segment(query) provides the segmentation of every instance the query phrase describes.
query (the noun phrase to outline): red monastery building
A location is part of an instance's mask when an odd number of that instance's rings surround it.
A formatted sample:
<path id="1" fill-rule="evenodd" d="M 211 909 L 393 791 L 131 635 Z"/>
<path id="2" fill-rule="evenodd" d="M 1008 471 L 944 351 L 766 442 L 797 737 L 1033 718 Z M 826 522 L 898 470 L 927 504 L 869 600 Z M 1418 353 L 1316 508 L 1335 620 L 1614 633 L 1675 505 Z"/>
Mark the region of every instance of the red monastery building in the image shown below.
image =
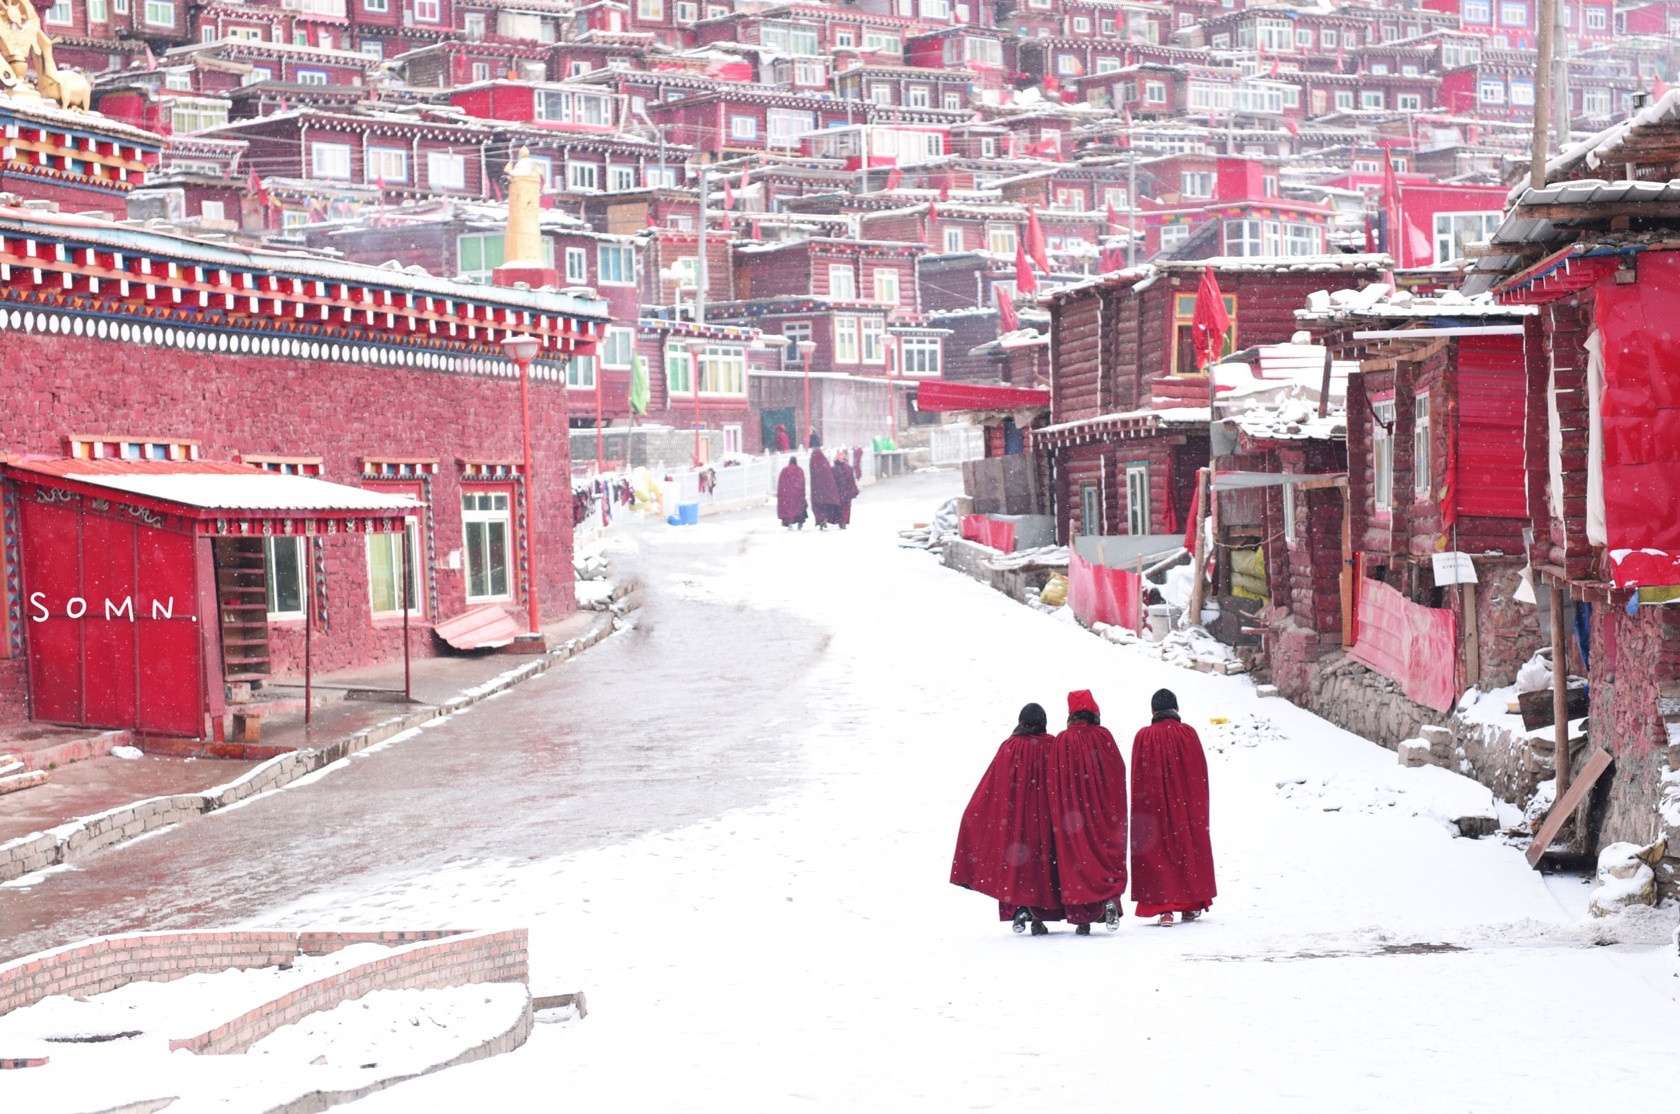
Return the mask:
<path id="1" fill-rule="evenodd" d="M 573 607 L 566 361 L 592 350 L 605 325 L 601 302 L 562 294 L 493 288 L 296 255 L 239 250 L 82 217 L 0 208 L 0 322 L 8 353 L 0 443 L 5 456 L 0 723 L 33 719 L 195 738 L 220 737 L 225 700 L 247 683 L 302 670 L 306 646 L 316 669 L 368 664 L 401 653 L 405 630 L 415 654 L 435 652 L 430 627 L 475 606 L 525 610 L 533 592 L 550 618 Z M 520 332 L 540 340 L 530 388 L 535 477 L 526 476 L 520 443 L 520 380 L 499 342 Z M 538 551 L 524 549 L 528 515 Z M 109 693 L 81 680 L 108 677 Z"/>

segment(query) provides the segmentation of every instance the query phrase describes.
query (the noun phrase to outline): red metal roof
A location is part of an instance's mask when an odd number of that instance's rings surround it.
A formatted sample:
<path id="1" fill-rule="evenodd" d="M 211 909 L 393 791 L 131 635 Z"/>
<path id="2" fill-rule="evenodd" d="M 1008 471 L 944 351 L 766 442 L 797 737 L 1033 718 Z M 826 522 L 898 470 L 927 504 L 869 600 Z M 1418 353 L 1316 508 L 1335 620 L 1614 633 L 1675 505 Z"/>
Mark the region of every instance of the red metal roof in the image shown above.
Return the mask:
<path id="1" fill-rule="evenodd" d="M 926 412 L 947 412 L 977 410 L 1014 410 L 1050 406 L 1050 393 L 1048 389 L 1021 388 L 996 385 L 984 385 L 932 380 L 918 384 L 916 409 Z"/>
<path id="2" fill-rule="evenodd" d="M 504 646 L 512 642 L 522 632 L 522 628 L 500 605 L 488 604 L 470 610 L 436 625 L 433 631 L 454 649 L 467 650 Z"/>

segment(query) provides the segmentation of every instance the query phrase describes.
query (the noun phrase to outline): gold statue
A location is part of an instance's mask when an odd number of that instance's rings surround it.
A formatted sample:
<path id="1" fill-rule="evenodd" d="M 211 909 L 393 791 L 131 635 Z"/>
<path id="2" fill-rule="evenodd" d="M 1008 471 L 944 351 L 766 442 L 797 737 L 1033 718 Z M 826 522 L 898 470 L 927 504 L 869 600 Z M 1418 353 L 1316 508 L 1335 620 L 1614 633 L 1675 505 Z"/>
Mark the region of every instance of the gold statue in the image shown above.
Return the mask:
<path id="1" fill-rule="evenodd" d="M 88 110 L 92 86 L 84 75 L 57 68 L 53 53 L 53 42 L 44 32 L 32 0 L 0 0 L 0 64 L 0 89 L 13 96 L 34 97 L 44 94 L 68 109 Z M 39 90 L 28 81 L 28 72 L 32 57 L 37 57 Z"/>

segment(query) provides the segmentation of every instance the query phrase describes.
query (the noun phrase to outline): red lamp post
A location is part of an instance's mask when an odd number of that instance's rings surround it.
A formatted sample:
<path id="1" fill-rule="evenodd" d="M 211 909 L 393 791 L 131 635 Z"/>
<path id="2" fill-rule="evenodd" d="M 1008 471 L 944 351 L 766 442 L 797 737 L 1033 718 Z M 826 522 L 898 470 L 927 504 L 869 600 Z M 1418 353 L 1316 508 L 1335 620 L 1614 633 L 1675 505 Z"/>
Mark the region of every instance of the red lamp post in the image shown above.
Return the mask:
<path id="1" fill-rule="evenodd" d="M 895 387 L 895 375 L 897 368 L 898 347 L 889 339 L 886 346 L 887 368 L 887 399 L 891 436 L 895 449 L 898 435 Z"/>
<path id="2" fill-rule="evenodd" d="M 540 350 L 541 343 L 537 338 L 522 334 L 503 337 L 501 344 L 504 353 L 519 369 L 520 385 L 522 441 L 522 458 L 526 507 L 524 534 L 528 581 L 527 595 L 529 632 L 534 635 L 540 635 L 536 556 L 534 542 L 535 501 L 529 393 L 530 385 L 530 365 Z"/>
<path id="3" fill-rule="evenodd" d="M 810 406 L 810 374 L 811 360 L 817 346 L 812 340 L 800 340 L 796 345 L 803 367 L 803 375 L 804 405 L 803 416 L 806 433 L 804 440 L 805 447 L 810 448 L 810 436 L 814 431 Z"/>
<path id="4" fill-rule="evenodd" d="M 701 357 L 705 347 L 704 341 L 690 340 L 687 345 L 691 359 L 691 376 L 693 391 L 695 442 L 694 449 L 694 466 L 697 470 L 703 462 L 701 452 L 702 421 L 700 403 L 700 377 Z"/>

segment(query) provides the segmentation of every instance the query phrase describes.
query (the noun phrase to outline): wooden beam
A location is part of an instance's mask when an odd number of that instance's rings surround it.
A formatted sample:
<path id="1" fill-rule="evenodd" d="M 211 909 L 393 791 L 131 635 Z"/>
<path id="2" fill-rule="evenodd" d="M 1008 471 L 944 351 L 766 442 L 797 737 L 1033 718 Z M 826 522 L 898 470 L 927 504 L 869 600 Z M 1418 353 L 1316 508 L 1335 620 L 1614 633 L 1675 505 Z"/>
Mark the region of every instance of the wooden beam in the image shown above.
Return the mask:
<path id="1" fill-rule="evenodd" d="M 1572 815 L 1596 782 L 1612 764 L 1611 756 L 1601 748 L 1595 748 L 1580 773 L 1580 777 L 1572 784 L 1563 798 L 1556 803 L 1531 843 L 1526 855 L 1530 867 L 1537 865 L 1568 818 Z M 1567 743 L 1564 747 L 1564 762 L 1567 763 Z"/>

